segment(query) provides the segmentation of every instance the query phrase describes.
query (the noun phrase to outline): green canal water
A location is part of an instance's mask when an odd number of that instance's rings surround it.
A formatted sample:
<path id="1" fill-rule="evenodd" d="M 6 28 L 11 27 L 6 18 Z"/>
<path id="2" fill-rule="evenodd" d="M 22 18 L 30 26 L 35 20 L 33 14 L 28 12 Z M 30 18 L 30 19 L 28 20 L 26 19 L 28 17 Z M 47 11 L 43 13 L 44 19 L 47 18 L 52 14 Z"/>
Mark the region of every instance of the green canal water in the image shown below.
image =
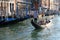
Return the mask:
<path id="1" fill-rule="evenodd" d="M 22 22 L 16 23 L 18 24 L 10 25 L 5 26 L 7 27 L 0 28 L 0 40 L 60 40 L 60 16 L 55 16 L 53 20 L 52 18 L 52 24 L 51 22 L 50 26 L 47 26 L 49 27 L 42 30 L 34 30 L 34 28 L 31 24 L 30 21 L 31 19 L 26 20 Z"/>

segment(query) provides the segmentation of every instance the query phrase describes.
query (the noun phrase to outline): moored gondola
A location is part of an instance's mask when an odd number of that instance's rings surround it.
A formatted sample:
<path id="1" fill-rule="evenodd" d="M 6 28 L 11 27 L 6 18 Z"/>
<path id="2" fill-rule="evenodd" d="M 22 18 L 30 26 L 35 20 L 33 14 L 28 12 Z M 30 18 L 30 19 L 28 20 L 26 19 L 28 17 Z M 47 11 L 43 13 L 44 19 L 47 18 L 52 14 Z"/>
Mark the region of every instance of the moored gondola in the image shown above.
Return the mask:
<path id="1" fill-rule="evenodd" d="M 19 17 L 21 18 L 10 18 L 12 17 L 8 18 L 4 18 L 4 20 L 0 22 L 0 26 L 7 25 L 18 23 L 18 22 L 23 21 L 31 17 L 29 16 L 23 18 Z"/>

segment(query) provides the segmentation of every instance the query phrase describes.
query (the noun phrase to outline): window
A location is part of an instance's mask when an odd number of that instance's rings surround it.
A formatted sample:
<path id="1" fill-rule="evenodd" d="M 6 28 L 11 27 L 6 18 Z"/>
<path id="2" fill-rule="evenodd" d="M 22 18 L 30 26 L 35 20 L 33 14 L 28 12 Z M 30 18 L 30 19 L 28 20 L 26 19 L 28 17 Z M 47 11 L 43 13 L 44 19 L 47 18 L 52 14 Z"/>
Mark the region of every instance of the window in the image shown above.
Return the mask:
<path id="1" fill-rule="evenodd" d="M 12 3 L 10 3 L 10 12 L 13 12 L 14 10 L 14 4 Z"/>

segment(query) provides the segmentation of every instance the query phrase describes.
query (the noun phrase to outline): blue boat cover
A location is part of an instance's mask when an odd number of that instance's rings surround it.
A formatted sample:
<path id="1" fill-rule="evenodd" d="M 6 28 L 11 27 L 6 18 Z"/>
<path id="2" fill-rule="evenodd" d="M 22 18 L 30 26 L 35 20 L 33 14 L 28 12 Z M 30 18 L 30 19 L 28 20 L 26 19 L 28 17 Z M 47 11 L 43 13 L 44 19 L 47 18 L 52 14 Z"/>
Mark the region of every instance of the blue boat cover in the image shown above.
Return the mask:
<path id="1" fill-rule="evenodd" d="M 16 20 L 16 18 L 5 18 L 6 21 L 11 21 Z"/>
<path id="2" fill-rule="evenodd" d="M 31 16 L 26 15 L 28 16 L 23 17 L 25 18 L 29 18 Z"/>

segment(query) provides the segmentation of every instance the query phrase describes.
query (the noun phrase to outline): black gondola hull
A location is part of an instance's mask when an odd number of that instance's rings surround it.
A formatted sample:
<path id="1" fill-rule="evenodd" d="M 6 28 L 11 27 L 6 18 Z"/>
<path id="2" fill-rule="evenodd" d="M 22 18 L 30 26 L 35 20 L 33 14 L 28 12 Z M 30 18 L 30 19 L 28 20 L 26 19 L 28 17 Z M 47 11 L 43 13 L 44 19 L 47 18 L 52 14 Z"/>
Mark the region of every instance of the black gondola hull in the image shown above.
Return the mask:
<path id="1" fill-rule="evenodd" d="M 5 25 L 15 24 L 21 21 L 23 21 L 26 20 L 26 18 L 17 18 L 16 20 L 6 21 L 5 20 L 0 22 L 0 26 L 4 26 Z M 28 19 L 28 18 L 27 18 Z"/>
<path id="2" fill-rule="evenodd" d="M 32 20 L 31 19 L 31 23 L 35 28 L 36 29 L 43 29 L 43 27 L 42 27 L 36 23 Z"/>

